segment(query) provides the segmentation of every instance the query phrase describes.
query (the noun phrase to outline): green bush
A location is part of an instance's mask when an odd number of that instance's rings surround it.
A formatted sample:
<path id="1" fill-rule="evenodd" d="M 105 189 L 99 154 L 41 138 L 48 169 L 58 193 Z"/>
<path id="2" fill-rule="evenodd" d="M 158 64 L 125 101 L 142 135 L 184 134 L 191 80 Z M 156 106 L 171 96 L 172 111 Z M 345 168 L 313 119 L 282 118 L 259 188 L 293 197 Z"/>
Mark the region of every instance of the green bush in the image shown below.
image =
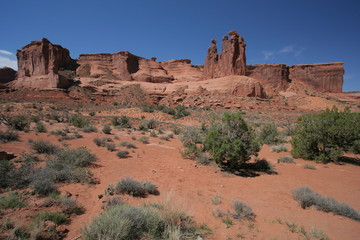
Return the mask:
<path id="1" fill-rule="evenodd" d="M 76 116 L 74 117 L 70 120 L 72 125 L 78 128 L 83 128 L 91 124 L 90 123 L 89 121 L 85 119 L 80 116 Z"/>
<path id="2" fill-rule="evenodd" d="M 271 124 L 264 124 L 260 130 L 259 136 L 258 136 L 261 143 L 270 145 L 273 144 L 281 143 L 282 142 L 282 138 L 281 140 L 279 133 L 275 124 L 271 123 Z"/>
<path id="3" fill-rule="evenodd" d="M 15 208 L 20 208 L 26 206 L 26 204 L 19 195 L 18 193 L 10 191 L 7 196 L 0 196 L 0 210 L 4 209 Z"/>
<path id="4" fill-rule="evenodd" d="M 257 155 L 257 153 L 260 149 L 260 145 L 255 140 L 255 135 L 253 129 L 243 120 L 241 113 L 225 113 L 220 122 L 214 122 L 207 133 L 205 139 L 205 149 L 210 152 L 210 153 L 217 164 L 231 168 L 237 168 L 250 159 L 250 155 Z"/>
<path id="5" fill-rule="evenodd" d="M 127 141 L 124 141 L 120 143 L 120 147 L 121 146 L 125 147 L 129 149 L 130 148 L 135 148 L 133 149 L 137 148 L 135 144 L 132 143 Z"/>
<path id="6" fill-rule="evenodd" d="M 43 133 L 47 132 L 47 130 L 45 126 L 42 122 L 38 122 L 36 125 L 36 131 L 39 132 Z"/>
<path id="7" fill-rule="evenodd" d="M 57 191 L 57 187 L 55 184 L 53 174 L 55 173 L 51 172 L 52 173 L 47 172 L 48 170 L 48 168 L 43 168 L 45 169 L 42 169 L 37 173 L 35 178 L 33 182 L 32 183 L 32 187 L 35 193 L 42 196 L 47 196 L 53 193 L 56 193 Z"/>
<path id="8" fill-rule="evenodd" d="M 33 150 L 34 150 L 38 153 L 43 154 L 41 153 L 49 154 L 53 154 L 58 150 L 58 146 L 54 145 L 48 141 L 44 140 L 32 140 L 34 141 L 30 141 L 30 145 Z"/>
<path id="9" fill-rule="evenodd" d="M 335 106 L 330 110 L 328 109 L 320 114 L 305 114 L 298 118 L 292 141 L 292 155 L 297 158 L 301 158 L 318 161 L 325 163 L 332 161 L 338 161 L 343 154 L 344 150 L 346 152 L 360 153 L 360 128 L 357 126 L 360 121 L 360 113 L 351 112 L 348 108 L 341 112 Z"/>
<path id="10" fill-rule="evenodd" d="M 83 207 L 78 205 L 76 199 L 70 198 L 62 198 L 60 204 L 61 211 L 66 214 L 73 214 L 80 215 L 84 213 L 85 211 Z"/>
<path id="11" fill-rule="evenodd" d="M 159 192 L 156 185 L 149 181 L 145 182 L 139 182 L 129 177 L 128 177 L 121 180 L 116 184 L 114 189 L 115 193 L 120 194 L 128 194 L 137 197 L 146 197 L 148 193 L 149 194 L 155 195 L 159 195 Z"/>
<path id="12" fill-rule="evenodd" d="M 54 159 L 49 161 L 49 163 L 54 164 L 60 163 L 66 165 L 77 167 L 88 167 L 89 165 L 97 160 L 97 157 L 93 154 L 87 149 L 83 147 L 67 150 L 61 150 L 56 153 Z"/>
<path id="13" fill-rule="evenodd" d="M 179 105 L 175 107 L 176 112 L 174 116 L 175 119 L 179 119 L 183 117 L 191 115 L 190 114 L 190 112 L 186 110 L 185 106 Z"/>
<path id="14" fill-rule="evenodd" d="M 40 212 L 35 215 L 34 220 L 33 220 L 36 225 L 39 226 L 44 222 L 47 221 L 51 221 L 58 225 L 64 224 L 68 222 L 68 217 L 66 214 L 58 212 L 50 212 L 44 211 L 46 212 Z"/>
<path id="15" fill-rule="evenodd" d="M 137 140 L 145 144 L 149 144 L 149 138 L 144 136 L 140 138 Z"/>
<path id="16" fill-rule="evenodd" d="M 314 206 L 319 210 L 326 212 L 331 212 L 337 215 L 344 216 L 357 221 L 360 221 L 360 213 L 351 207 L 344 203 L 339 202 L 332 198 L 325 197 L 315 192 L 307 186 L 303 186 L 299 188 L 294 190 L 293 190 L 292 194 L 294 199 L 300 204 L 303 209 Z"/>
<path id="17" fill-rule="evenodd" d="M 106 124 L 106 126 L 105 124 L 102 130 L 104 134 L 111 134 L 111 130 L 112 130 L 110 126 L 111 125 Z"/>
<path id="18" fill-rule="evenodd" d="M 116 155 L 118 156 L 116 157 L 123 158 L 127 158 L 129 154 L 129 153 L 130 152 L 121 150 L 119 151 L 118 151 Z"/>
<path id="19" fill-rule="evenodd" d="M 112 125 L 121 127 L 122 128 L 131 128 L 131 124 L 128 117 L 126 116 L 121 116 L 120 118 L 116 116 L 112 118 Z"/>
<path id="20" fill-rule="evenodd" d="M 17 132 L 10 130 L 8 130 L 4 132 L 0 132 L 0 143 L 5 143 L 15 141 L 19 141 L 19 134 Z"/>
<path id="21" fill-rule="evenodd" d="M 28 128 L 29 124 L 29 122 L 25 115 L 19 115 L 17 116 L 13 116 L 15 117 L 10 118 L 9 122 L 8 122 L 11 127 L 16 130 L 22 131 Z"/>
<path id="22" fill-rule="evenodd" d="M 186 150 L 182 152 L 183 157 L 195 160 L 197 157 L 201 157 L 201 156 L 205 150 L 203 145 L 204 145 L 205 140 L 206 130 L 201 128 L 192 127 L 187 129 L 187 130 L 182 132 L 182 134 L 180 138 L 182 143 Z"/>

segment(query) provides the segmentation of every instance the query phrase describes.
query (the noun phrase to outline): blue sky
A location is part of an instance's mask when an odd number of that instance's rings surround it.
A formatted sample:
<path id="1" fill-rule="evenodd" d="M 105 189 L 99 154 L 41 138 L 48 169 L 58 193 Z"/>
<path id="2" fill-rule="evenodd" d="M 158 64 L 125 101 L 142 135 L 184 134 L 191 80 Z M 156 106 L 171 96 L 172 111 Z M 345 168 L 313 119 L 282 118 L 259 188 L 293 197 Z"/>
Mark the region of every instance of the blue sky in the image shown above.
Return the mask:
<path id="1" fill-rule="evenodd" d="M 221 39 L 229 30 L 236 30 L 244 37 L 247 44 L 247 64 L 270 63 L 300 64 L 328 62 L 345 62 L 345 72 L 344 91 L 360 91 L 360 1 L 308 0 L 295 1 L 291 0 L 253 0 L 249 1 L 233 0 L 131 0 L 104 0 L 100 1 L 86 0 L 64 0 L 60 1 L 44 0 L 1 0 L 1 8 L 0 67 L 5 65 L 16 66 L 16 50 L 32 41 L 46 37 L 51 41 L 69 49 L 73 58 L 77 58 L 81 53 L 109 53 L 126 50 L 146 58 L 157 57 L 159 61 L 187 58 L 192 60 L 192 64 L 203 64 L 211 38 L 218 40 L 218 47 L 221 48 Z"/>

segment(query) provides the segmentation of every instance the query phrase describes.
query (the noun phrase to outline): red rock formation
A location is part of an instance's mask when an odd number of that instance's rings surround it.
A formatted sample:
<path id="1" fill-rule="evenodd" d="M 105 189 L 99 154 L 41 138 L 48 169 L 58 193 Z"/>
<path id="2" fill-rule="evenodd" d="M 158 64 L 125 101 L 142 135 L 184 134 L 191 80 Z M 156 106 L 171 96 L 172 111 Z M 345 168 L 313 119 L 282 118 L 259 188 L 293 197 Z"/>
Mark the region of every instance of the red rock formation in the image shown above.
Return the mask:
<path id="1" fill-rule="evenodd" d="M 247 76 L 260 80 L 261 82 L 267 90 L 267 93 L 274 93 L 285 90 L 288 88 L 290 80 L 289 79 L 289 71 L 288 67 L 284 64 L 259 64 L 255 65 L 247 65 L 246 77 Z"/>
<path id="2" fill-rule="evenodd" d="M 232 75 L 245 75 L 246 71 L 246 58 L 245 51 L 246 45 L 244 39 L 235 31 L 231 31 L 227 34 L 231 36 L 229 40 L 227 35 L 223 37 L 222 47 L 222 51 L 220 55 L 217 52 L 216 40 L 212 40 L 212 45 L 208 49 L 207 56 L 205 60 L 203 78 L 208 79 L 222 77 Z"/>
<path id="3" fill-rule="evenodd" d="M 201 80 L 202 74 L 203 74 L 202 67 L 203 66 L 191 65 L 191 61 L 188 59 L 178 59 L 180 60 L 175 59 L 177 60 L 172 60 L 161 62 L 161 63 L 162 68 L 170 75 L 174 77 L 174 81 L 179 82 L 196 81 Z"/>
<path id="4" fill-rule="evenodd" d="M 324 91 L 338 92 L 342 92 L 343 80 L 343 76 L 344 72 L 343 63 L 337 62 L 339 63 L 327 63 L 300 65 L 293 65 L 289 66 L 289 78 L 293 81 L 300 81 L 308 84 L 318 90 Z"/>
<path id="5" fill-rule="evenodd" d="M 7 67 L 3 67 L 1 68 L 0 69 L 0 84 L 4 84 L 12 81 L 15 80 L 16 76 L 16 74 L 17 72 L 11 68 Z"/>
<path id="6" fill-rule="evenodd" d="M 59 75 L 59 71 L 62 69 L 69 69 L 74 67 L 74 62 L 71 58 L 68 50 L 59 45 L 53 44 L 47 39 L 43 38 L 42 40 L 34 41 L 27 45 L 17 52 L 18 66 L 18 72 L 16 81 L 11 85 L 15 88 L 33 88 L 37 89 L 54 88 L 67 88 L 70 84 L 66 77 Z"/>

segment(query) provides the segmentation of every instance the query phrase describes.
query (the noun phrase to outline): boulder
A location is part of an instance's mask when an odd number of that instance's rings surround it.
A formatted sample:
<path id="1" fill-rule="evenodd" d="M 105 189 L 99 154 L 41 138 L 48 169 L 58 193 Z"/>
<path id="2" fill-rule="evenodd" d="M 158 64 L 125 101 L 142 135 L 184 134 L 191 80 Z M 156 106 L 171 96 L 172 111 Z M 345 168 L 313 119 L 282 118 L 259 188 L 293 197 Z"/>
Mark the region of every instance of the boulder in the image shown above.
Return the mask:
<path id="1" fill-rule="evenodd" d="M 11 68 L 7 67 L 3 67 L 1 68 L 0 69 L 0 84 L 4 84 L 12 81 L 15 80 L 16 76 L 16 74 L 17 72 Z"/>

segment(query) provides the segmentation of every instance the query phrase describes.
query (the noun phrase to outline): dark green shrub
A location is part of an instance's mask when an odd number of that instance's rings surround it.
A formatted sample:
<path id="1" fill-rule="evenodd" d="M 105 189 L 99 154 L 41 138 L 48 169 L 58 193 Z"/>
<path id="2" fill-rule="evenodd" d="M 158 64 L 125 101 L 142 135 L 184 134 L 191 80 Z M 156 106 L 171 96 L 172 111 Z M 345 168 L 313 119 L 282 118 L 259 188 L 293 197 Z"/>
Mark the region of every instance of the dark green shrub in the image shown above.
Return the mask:
<path id="1" fill-rule="evenodd" d="M 26 206 L 26 204 L 19 195 L 18 193 L 10 191 L 7 196 L 0 196 L 0 210 L 4 209 L 15 208 L 20 208 Z"/>
<path id="2" fill-rule="evenodd" d="M 29 122 L 25 115 L 19 115 L 18 116 L 14 116 L 10 118 L 7 119 L 5 124 L 9 125 L 12 128 L 16 130 L 22 131 L 28 128 L 29 124 Z"/>
<path id="3" fill-rule="evenodd" d="M 251 128 L 243 119 L 241 113 L 225 113 L 220 122 L 214 122 L 207 133 L 205 139 L 205 149 L 210 152 L 210 153 L 217 164 L 231 168 L 237 168 L 241 166 L 241 164 L 249 160 L 251 155 L 256 155 L 260 148 L 259 144 L 255 140 L 255 136 L 254 132 Z"/>
<path id="4" fill-rule="evenodd" d="M 45 178 L 35 178 L 35 179 L 32 184 L 32 187 L 35 193 L 42 196 L 46 196 L 55 192 L 57 192 L 57 187 L 52 179 L 53 178 L 47 178 L 43 177 Z M 37 176 L 39 176 L 38 174 Z M 51 175 L 50 177 L 52 177 Z"/>
<path id="5" fill-rule="evenodd" d="M 182 143 L 186 150 L 182 152 L 183 157 L 195 160 L 197 157 L 201 157 L 201 156 L 205 150 L 203 145 L 205 141 L 206 129 L 192 127 L 187 129 L 187 131 L 183 131 L 183 132 L 180 138 Z"/>
<path id="6" fill-rule="evenodd" d="M 151 113 L 155 111 L 155 107 L 154 106 L 144 105 L 142 106 L 141 107 L 141 108 L 143 112 L 147 112 Z"/>
<path id="7" fill-rule="evenodd" d="M 155 129 L 157 125 L 157 122 L 153 119 L 151 119 L 147 121 L 146 124 L 147 128 L 150 129 Z"/>
<path id="8" fill-rule="evenodd" d="M 111 130 L 112 130 L 110 126 L 111 125 L 106 125 L 108 124 L 104 125 L 103 129 L 102 130 L 104 134 L 111 134 Z"/>
<path id="9" fill-rule="evenodd" d="M 147 181 L 143 183 L 144 188 L 147 193 L 153 195 L 158 195 L 161 193 L 158 190 L 157 186 L 151 182 L 149 181 Z"/>
<path id="10" fill-rule="evenodd" d="M 355 220 L 360 221 L 360 213 L 351 207 L 344 203 L 339 202 L 332 198 L 325 197 L 315 192 L 307 186 L 303 186 L 299 188 L 294 190 L 293 190 L 292 194 L 294 199 L 300 204 L 303 209 L 314 206 L 319 210 L 326 212 L 331 212 L 335 214 L 335 215 L 339 215 L 347 217 Z"/>
<path id="11" fill-rule="evenodd" d="M 30 121 L 36 123 L 37 123 L 41 120 L 39 116 L 37 115 L 31 115 L 30 117 Z"/>
<path id="12" fill-rule="evenodd" d="M 0 132 L 0 143 L 5 143 L 13 141 L 19 141 L 19 134 L 17 132 L 10 130 L 8 130 L 4 132 Z"/>
<path id="13" fill-rule="evenodd" d="M 158 109 L 165 113 L 173 116 L 176 114 L 176 110 L 172 108 L 166 106 L 162 106 L 164 107 L 161 107 L 161 109 Z"/>
<path id="14" fill-rule="evenodd" d="M 346 152 L 360 153 L 360 128 L 357 126 L 360 121 L 360 113 L 352 112 L 348 109 L 346 109 L 342 112 L 335 107 L 330 110 L 328 109 L 320 114 L 306 114 L 299 117 L 295 129 L 292 141 L 292 155 L 297 158 L 301 158 L 318 161 L 325 163 L 332 161 L 338 161 L 343 154 L 344 150 Z"/>
<path id="15" fill-rule="evenodd" d="M 15 167 L 13 163 L 7 160 L 0 160 L 0 188 L 7 188 L 11 186 L 13 178 L 12 177 L 12 172 L 14 171 Z"/>
<path id="16" fill-rule="evenodd" d="M 118 156 L 116 157 L 123 158 L 127 158 L 129 154 L 129 152 L 127 151 L 120 150 L 122 151 L 118 151 L 116 155 Z"/>
<path id="17" fill-rule="evenodd" d="M 264 144 L 272 145 L 273 144 L 281 143 L 282 142 L 282 138 L 281 140 L 279 133 L 275 124 L 271 123 L 271 124 L 264 124 L 260 130 L 259 136 L 259 140 Z"/>
<path id="18" fill-rule="evenodd" d="M 190 112 L 186 110 L 185 106 L 179 105 L 175 107 L 176 113 L 174 116 L 175 119 L 179 119 L 183 117 L 191 115 L 190 114 Z"/>
<path id="19" fill-rule="evenodd" d="M 70 120 L 72 125 L 78 128 L 83 128 L 91 124 L 90 123 L 89 121 L 85 119 L 80 116 L 76 116 L 74 117 Z"/>
<path id="20" fill-rule="evenodd" d="M 43 133 L 47 132 L 47 130 L 45 126 L 42 122 L 38 122 L 36 125 L 36 131 L 39 132 Z"/>
<path id="21" fill-rule="evenodd" d="M 73 214 L 79 215 L 83 214 L 85 211 L 83 207 L 78 205 L 76 199 L 70 198 L 63 198 L 62 200 L 61 198 L 60 207 L 62 212 L 69 215 L 75 213 Z"/>
<path id="22" fill-rule="evenodd" d="M 128 117 L 126 116 L 121 116 L 120 118 L 116 116 L 112 118 L 112 123 L 114 126 L 118 126 L 122 128 L 131 128 L 131 124 Z"/>
<path id="23" fill-rule="evenodd" d="M 43 154 L 41 153 L 49 154 L 53 154 L 58 150 L 58 146 L 54 145 L 48 141 L 44 140 L 32 140 L 34 141 L 30 141 L 30 145 L 33 150 L 34 150 L 38 153 Z"/>

